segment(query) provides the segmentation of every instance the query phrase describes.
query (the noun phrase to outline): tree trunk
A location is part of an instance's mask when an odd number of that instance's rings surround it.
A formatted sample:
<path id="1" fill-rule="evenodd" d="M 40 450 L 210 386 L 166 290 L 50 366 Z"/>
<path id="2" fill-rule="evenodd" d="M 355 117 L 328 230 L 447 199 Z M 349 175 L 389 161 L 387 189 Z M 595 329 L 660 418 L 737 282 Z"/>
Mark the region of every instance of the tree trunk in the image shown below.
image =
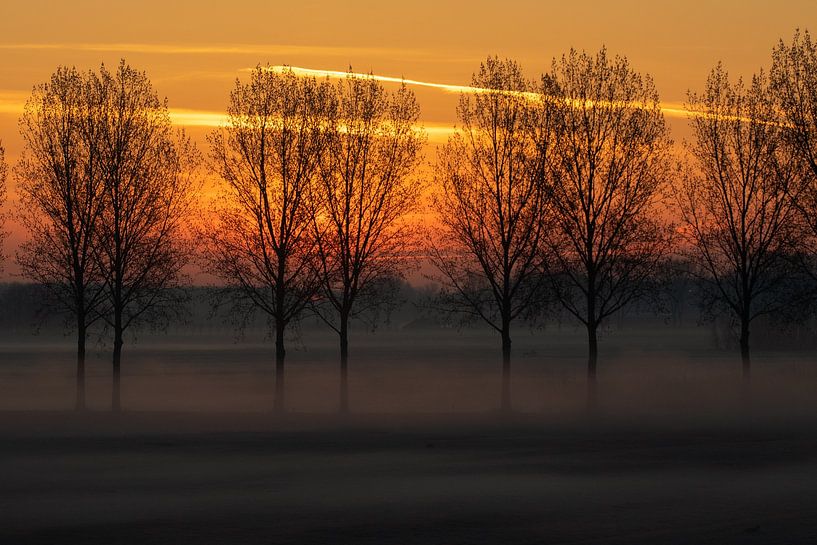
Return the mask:
<path id="1" fill-rule="evenodd" d="M 285 393 L 284 370 L 285 355 L 286 355 L 284 340 L 285 324 L 280 321 L 276 321 L 276 351 L 275 374 L 275 385 L 274 412 L 279 413 L 284 412 Z"/>
<path id="2" fill-rule="evenodd" d="M 349 412 L 348 387 L 348 316 L 341 315 L 340 320 L 340 329 L 339 333 L 340 341 L 340 397 L 339 412 L 345 414 Z"/>
<path id="3" fill-rule="evenodd" d="M 510 367 L 511 361 L 511 345 L 510 328 L 509 324 L 504 324 L 502 332 L 502 378 L 501 401 L 501 411 L 507 413 L 511 411 Z"/>
<path id="4" fill-rule="evenodd" d="M 750 380 L 750 359 L 749 336 L 749 319 L 743 318 L 741 324 L 740 345 L 742 365 L 742 372 L 744 380 Z"/>
<path id="5" fill-rule="evenodd" d="M 593 321 L 589 321 L 587 325 L 588 339 L 588 356 L 587 379 L 587 395 L 588 409 L 594 412 L 597 406 L 597 365 L 598 355 L 597 324 Z"/>
<path id="6" fill-rule="evenodd" d="M 123 343 L 123 333 L 121 325 L 121 316 L 117 315 L 115 319 L 114 344 L 113 353 L 113 372 L 112 395 L 112 412 L 121 412 L 121 393 L 120 389 L 121 377 L 121 355 Z"/>
<path id="7" fill-rule="evenodd" d="M 80 412 L 86 408 L 85 377 L 86 340 L 86 330 L 84 317 L 78 318 L 77 343 L 76 392 L 75 409 Z"/>

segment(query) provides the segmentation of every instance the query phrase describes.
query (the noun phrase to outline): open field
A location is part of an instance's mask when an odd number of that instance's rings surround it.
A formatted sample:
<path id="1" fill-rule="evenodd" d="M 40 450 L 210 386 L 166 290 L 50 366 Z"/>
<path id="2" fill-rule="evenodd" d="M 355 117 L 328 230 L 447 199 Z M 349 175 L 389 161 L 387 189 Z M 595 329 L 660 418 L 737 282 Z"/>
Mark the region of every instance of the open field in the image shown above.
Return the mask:
<path id="1" fill-rule="evenodd" d="M 514 342 L 514 414 L 507 418 L 496 413 L 499 372 L 497 338 L 483 331 L 385 331 L 353 337 L 351 387 L 353 415 L 338 418 L 334 338 L 304 331 L 288 354 L 286 415 L 271 415 L 273 382 L 270 344 L 251 337 L 240 343 L 210 335 L 145 338 L 126 347 L 123 369 L 124 414 L 108 414 L 110 374 L 105 347 L 93 348 L 89 363 L 89 412 L 73 414 L 73 365 L 70 338 L 24 337 L 3 340 L 0 356 L 0 543 L 201 543 L 477 544 L 482 543 L 781 543 L 815 543 L 817 529 L 817 366 L 808 351 L 758 352 L 751 386 L 742 385 L 735 352 L 712 349 L 706 329 L 621 331 L 603 338 L 598 413 L 586 413 L 582 334 L 573 328 L 520 333 Z"/>
<path id="2" fill-rule="evenodd" d="M 745 414 L 747 409 L 767 417 L 809 416 L 817 411 L 817 350 L 754 350 L 753 379 L 748 389 L 740 379 L 740 362 L 736 349 L 715 349 L 710 329 L 703 327 L 674 328 L 655 324 L 648 328 L 627 327 L 606 332 L 601 338 L 599 370 L 599 397 L 602 409 L 620 416 L 717 420 Z M 498 334 L 487 330 L 389 330 L 358 332 L 351 337 L 350 390 L 352 411 L 362 413 L 467 413 L 493 411 L 499 403 L 500 354 Z M 263 412 L 271 410 L 274 387 L 274 346 L 261 335 L 251 335 L 236 341 L 229 331 L 154 336 L 142 335 L 126 342 L 123 358 L 122 396 L 125 410 L 181 412 Z M 582 415 L 586 405 L 586 342 L 582 329 L 553 326 L 541 331 L 520 330 L 514 335 L 512 373 L 513 406 L 517 411 L 554 417 Z M 60 410 L 73 408 L 75 362 L 71 337 L 26 334 L 0 339 L 0 410 Z M 287 409 L 297 413 L 332 413 L 338 406 L 337 338 L 323 330 L 306 329 L 288 343 L 286 378 Z M 111 374 L 109 346 L 89 344 L 87 375 L 88 406 L 95 411 L 109 409 Z"/>
<path id="3" fill-rule="evenodd" d="M 814 426 L 759 425 L 748 422 L 714 426 L 654 426 L 621 421 L 556 423 L 526 416 L 504 421 L 490 416 L 355 416 L 343 422 L 331 417 L 295 415 L 275 419 L 266 415 L 232 414 L 129 413 L 124 414 L 5 413 L 0 417 L 2 484 L 0 491 L 0 543 L 358 543 L 370 544 L 442 543 L 712 543 L 779 544 L 814 543 L 817 538 L 817 437 Z"/>

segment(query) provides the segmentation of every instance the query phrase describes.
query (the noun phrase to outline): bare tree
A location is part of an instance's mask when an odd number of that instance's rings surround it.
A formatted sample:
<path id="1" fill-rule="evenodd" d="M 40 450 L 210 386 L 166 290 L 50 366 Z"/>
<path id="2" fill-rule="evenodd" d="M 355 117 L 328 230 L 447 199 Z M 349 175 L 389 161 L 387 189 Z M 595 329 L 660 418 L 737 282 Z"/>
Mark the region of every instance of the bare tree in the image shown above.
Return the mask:
<path id="1" fill-rule="evenodd" d="M 500 334 L 502 346 L 502 372 L 501 409 L 510 411 L 511 324 L 529 312 L 538 310 L 542 285 L 542 243 L 548 189 L 545 176 L 551 132 L 549 103 L 530 99 L 531 85 L 524 77 L 517 62 L 492 57 L 482 64 L 478 73 L 473 76 L 472 85 L 479 91 L 461 95 L 457 112 L 461 126 L 440 152 L 435 176 L 438 189 L 433 199 L 441 229 L 432 235 L 430 242 L 431 260 L 439 271 L 447 309 L 480 319 Z"/>
<path id="2" fill-rule="evenodd" d="M 685 253 L 701 281 L 707 306 L 717 310 L 719 305 L 738 323 L 743 375 L 748 379 L 750 375 L 750 325 L 756 317 L 782 313 L 801 299 L 797 271 L 790 258 L 798 251 L 802 241 L 802 232 L 797 211 L 790 193 L 797 193 L 799 164 L 784 147 L 785 128 L 778 120 L 773 96 L 764 73 L 756 74 L 747 87 L 741 80 L 731 83 L 725 70 L 719 64 L 710 74 L 705 92 L 701 94 L 690 92 L 688 107 L 695 140 L 686 146 L 692 162 L 675 185 L 674 192 L 680 210 L 686 242 Z"/>
<path id="3" fill-rule="evenodd" d="M 318 274 L 321 281 L 321 296 L 313 307 L 321 319 L 340 336 L 340 412 L 348 412 L 348 335 L 350 318 L 372 311 L 388 303 L 391 295 L 387 287 L 394 285 L 393 279 L 402 278 L 406 263 L 405 258 L 414 236 L 405 218 L 418 208 L 421 183 L 410 175 L 418 164 L 424 136 L 416 126 L 420 112 L 414 94 L 403 84 L 395 93 L 388 93 L 380 83 L 371 78 L 356 76 L 351 73 L 336 86 L 337 106 L 336 115 L 329 126 L 327 147 L 321 175 L 310 200 L 314 207 Z"/>
<path id="4" fill-rule="evenodd" d="M 222 179 L 222 192 L 215 211 L 215 222 L 204 230 L 206 270 L 225 282 L 232 311 L 245 315 L 259 309 L 273 321 L 276 341 L 276 388 L 274 405 L 277 412 L 284 409 L 284 384 L 285 332 L 288 325 L 297 319 L 319 288 L 319 280 L 312 265 L 315 253 L 311 211 L 308 201 L 310 188 L 319 173 L 320 162 L 327 140 L 326 124 L 333 108 L 331 84 L 311 78 L 301 78 L 288 70 L 278 73 L 260 65 L 252 73 L 247 84 L 237 81 L 230 97 L 227 126 L 210 136 L 213 166 Z"/>
<path id="5" fill-rule="evenodd" d="M 190 244 L 184 241 L 184 228 L 197 187 L 195 173 L 198 156 L 194 147 L 183 133 L 174 134 L 166 102 L 159 99 L 146 74 L 130 67 L 122 60 L 114 73 L 102 66 L 95 78 L 93 92 L 99 107 L 94 117 L 98 132 L 96 142 L 104 185 L 105 203 L 98 226 L 99 240 L 95 251 L 105 283 L 107 303 L 111 310 L 106 319 L 114 334 L 112 408 L 120 411 L 120 376 L 123 335 L 126 330 L 143 322 L 159 328 L 175 316 L 187 296 L 180 288 L 182 270 L 192 255 Z"/>
<path id="6" fill-rule="evenodd" d="M 85 356 L 88 329 L 100 318 L 104 297 L 103 284 L 98 264 L 94 257 L 98 222 L 104 206 L 103 180 L 95 146 L 98 126 L 94 117 L 98 107 L 90 90 L 90 77 L 83 77 L 74 69 L 60 67 L 52 76 L 49 82 L 36 86 L 26 106 L 19 125 L 26 148 L 16 168 L 20 202 L 18 215 L 29 234 L 29 239 L 20 246 L 16 259 L 25 275 L 48 289 L 59 309 L 71 314 L 77 337 L 76 378 L 76 409 L 85 408 Z"/>
<path id="7" fill-rule="evenodd" d="M 817 245 L 817 44 L 812 39 L 808 31 L 796 31 L 789 45 L 781 40 L 773 52 L 772 65 L 770 77 L 773 94 L 783 115 L 782 122 L 787 145 L 803 164 L 803 176 L 805 183 L 797 186 L 799 191 L 794 201 L 811 232 L 811 240 L 812 254 L 817 253 L 814 249 Z"/>
<path id="8" fill-rule="evenodd" d="M 594 55 L 573 50 L 554 61 L 550 75 L 544 78 L 543 100 L 553 100 L 555 141 L 552 165 L 552 182 L 548 210 L 552 225 L 546 236 L 548 273 L 555 295 L 565 309 L 586 327 L 589 347 L 587 372 L 590 404 L 594 403 L 598 348 L 597 334 L 599 326 L 612 315 L 646 293 L 648 286 L 668 248 L 668 232 L 657 214 L 658 202 L 667 179 L 671 143 L 652 79 L 633 70 L 625 57 L 610 58 L 603 49 Z"/>

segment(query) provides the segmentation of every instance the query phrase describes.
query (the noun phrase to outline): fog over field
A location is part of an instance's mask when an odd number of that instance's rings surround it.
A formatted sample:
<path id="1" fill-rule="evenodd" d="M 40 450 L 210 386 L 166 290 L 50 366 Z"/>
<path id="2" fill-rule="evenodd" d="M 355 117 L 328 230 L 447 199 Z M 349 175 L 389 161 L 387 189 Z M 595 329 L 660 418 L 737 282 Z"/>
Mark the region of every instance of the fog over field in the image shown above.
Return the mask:
<path id="1" fill-rule="evenodd" d="M 750 384 L 742 384 L 734 350 L 713 348 L 710 329 L 658 327 L 653 330 L 610 331 L 601 341 L 604 347 L 599 380 L 600 409 L 607 415 L 678 419 L 736 417 L 746 409 L 761 416 L 809 414 L 815 407 L 814 388 L 817 384 L 817 366 L 810 351 L 771 350 L 757 354 L 755 372 Z M 495 332 L 480 328 L 460 330 L 389 330 L 354 334 L 349 393 L 353 412 L 382 414 L 487 412 L 498 408 L 499 357 Z M 157 337 L 145 334 L 127 349 L 127 364 L 123 366 L 123 407 L 129 411 L 270 412 L 274 387 L 272 348 L 259 334 L 235 342 L 228 331 L 222 335 L 207 333 Z M 523 332 L 515 338 L 512 378 L 513 408 L 520 412 L 551 416 L 580 416 L 586 409 L 584 332 L 570 327 L 553 327 L 543 331 Z M 7 410 L 70 410 L 74 403 L 73 345 L 61 338 L 21 336 L 3 345 L 0 407 Z M 301 331 L 290 349 L 286 383 L 287 411 L 297 413 L 331 413 L 337 411 L 337 337 L 317 331 Z M 107 411 L 110 404 L 110 366 L 108 350 L 95 345 L 88 360 L 88 408 Z"/>
<path id="2" fill-rule="evenodd" d="M 512 378 L 513 415 L 498 413 L 501 357 L 496 333 L 479 327 L 454 328 L 436 323 L 409 303 L 374 331 L 358 323 L 350 339 L 350 415 L 338 416 L 337 336 L 307 319 L 289 342 L 285 414 L 272 413 L 274 346 L 260 324 L 239 335 L 227 324 L 202 312 L 164 334 L 140 333 L 125 349 L 121 414 L 110 413 L 110 346 L 92 343 L 88 364 L 88 412 L 74 413 L 74 347 L 55 321 L 46 321 L 35 335 L 19 313 L 25 327 L 7 328 L 0 349 L 0 468 L 0 542 L 19 543 L 812 543 L 817 537 L 817 439 L 815 415 L 817 368 L 807 326 L 787 330 L 787 338 L 801 338 L 800 345 L 782 348 L 776 327 L 758 341 L 751 382 L 743 382 L 733 340 L 724 324 L 698 324 L 691 313 L 674 320 L 630 314 L 607 328 L 601 337 L 597 410 L 587 413 L 585 331 L 555 321 L 514 335 Z"/>
<path id="3" fill-rule="evenodd" d="M 809 417 L 816 407 L 817 361 L 811 324 L 758 326 L 752 380 L 742 381 L 734 331 L 726 321 L 700 322 L 695 308 L 688 304 L 673 315 L 658 316 L 649 310 L 635 310 L 610 323 L 600 336 L 599 416 L 644 419 L 648 421 L 728 421 L 745 416 L 764 419 Z M 382 316 L 378 326 L 355 322 L 350 339 L 350 400 L 352 412 L 365 414 L 488 413 L 498 410 L 501 356 L 498 333 L 479 325 L 442 322 L 423 306 L 424 294 L 408 290 L 406 300 L 391 316 Z M 222 315 L 212 315 L 202 291 L 190 315 L 164 333 L 143 330 L 127 340 L 122 372 L 123 406 L 127 411 L 237 412 L 271 412 L 274 389 L 274 343 L 263 321 L 253 322 L 247 329 L 238 330 Z M 0 409 L 15 411 L 72 409 L 75 395 L 75 345 L 56 317 L 43 321 L 34 310 L 18 312 L 12 300 L 7 306 L 7 328 L 0 345 Z M 513 336 L 512 405 L 515 411 L 551 419 L 584 417 L 587 413 L 586 332 L 566 320 L 552 320 L 535 327 L 520 326 Z M 304 320 L 288 338 L 285 409 L 293 414 L 334 413 L 338 408 L 338 336 L 313 318 Z M 99 411 L 110 409 L 110 344 L 91 334 L 87 366 L 88 408 Z M 24 287 L 7 286 L 6 301 L 16 296 Z"/>

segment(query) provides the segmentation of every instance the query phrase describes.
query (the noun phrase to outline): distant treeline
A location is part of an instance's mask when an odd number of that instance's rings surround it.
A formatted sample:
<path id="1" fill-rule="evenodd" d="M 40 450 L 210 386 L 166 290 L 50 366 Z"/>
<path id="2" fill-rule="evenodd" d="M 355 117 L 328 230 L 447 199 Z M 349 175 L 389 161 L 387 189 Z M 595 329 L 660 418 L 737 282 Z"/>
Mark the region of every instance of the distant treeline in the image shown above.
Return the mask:
<path id="1" fill-rule="evenodd" d="M 619 329 L 669 332 L 680 329 L 703 328 L 710 332 L 709 340 L 700 348 L 730 351 L 738 347 L 739 329 L 725 317 L 704 317 L 690 281 L 678 279 L 666 286 L 666 291 L 659 307 L 653 301 L 632 304 L 608 325 L 612 333 Z M 48 289 L 40 284 L 17 283 L 0 283 L 0 342 L 34 343 L 43 340 L 65 339 L 67 334 L 73 332 L 72 315 L 53 312 Z M 439 312 L 435 307 L 439 289 L 432 286 L 417 287 L 403 280 L 390 312 L 355 321 L 353 326 L 358 333 L 404 332 L 408 335 L 418 332 L 449 331 L 453 339 L 462 331 L 488 328 L 483 322 Z M 228 311 L 213 306 L 215 289 L 207 286 L 189 286 L 183 288 L 189 296 L 179 319 L 161 330 L 142 329 L 139 336 L 145 342 L 165 336 L 203 337 L 240 342 L 243 337 L 270 340 L 271 324 L 262 314 L 257 314 L 249 321 L 238 325 Z M 801 321 L 760 320 L 755 328 L 758 348 L 779 351 L 796 351 L 817 348 L 817 317 L 812 315 Z M 532 332 L 551 333 L 555 330 L 577 327 L 567 312 L 554 307 L 529 327 Z M 315 315 L 305 314 L 297 325 L 300 331 L 317 332 L 326 330 L 325 324 Z M 88 333 L 92 339 L 105 336 L 104 325 Z"/>
<path id="2" fill-rule="evenodd" d="M 572 50 L 553 60 L 551 68 L 532 81 L 514 59 L 486 58 L 459 97 L 456 131 L 439 150 L 430 180 L 419 175 L 425 138 L 417 99 L 404 83 L 390 91 L 378 79 L 351 72 L 333 82 L 279 67 L 259 66 L 235 85 L 227 101 L 225 125 L 209 134 L 206 155 L 171 124 L 166 100 L 159 99 L 147 75 L 122 62 L 114 70 L 82 71 L 64 66 L 33 90 L 19 123 L 25 150 L 13 170 L 21 203 L 15 213 L 29 235 L 14 257 L 32 285 L 5 290 L 8 307 L 19 297 L 49 302 L 17 311 L 14 326 L 37 308 L 50 320 L 63 316 L 77 337 L 77 407 L 83 408 L 85 344 L 90 333 L 101 331 L 112 339 L 113 409 L 119 410 L 122 349 L 128 330 L 210 326 L 209 307 L 226 317 L 236 329 L 266 328 L 275 341 L 276 409 L 284 409 L 286 332 L 296 324 L 321 323 L 339 336 L 339 410 L 348 411 L 349 327 L 355 321 L 373 326 L 403 313 L 410 322 L 448 325 L 481 323 L 499 334 L 502 358 L 501 409 L 510 410 L 512 330 L 560 320 L 580 325 L 588 335 L 588 402 L 594 403 L 600 331 L 650 308 L 663 323 L 685 323 L 691 311 L 730 333 L 716 339 L 737 339 L 743 377 L 750 379 L 750 340 L 778 338 L 812 320 L 817 294 L 817 47 L 806 31 L 773 47 L 770 69 L 758 71 L 749 81 L 734 80 L 720 63 L 711 71 L 702 92 L 689 91 L 686 107 L 693 136 L 677 154 L 652 77 L 635 70 L 624 56 Z M 432 289 L 421 294 L 405 283 L 411 271 L 430 261 Z M 184 272 L 192 263 L 217 280 L 213 288 L 191 288 Z M 217 179 L 216 195 L 205 197 L 201 188 L 208 173 Z M 0 153 L 0 181 L 7 172 Z"/>

